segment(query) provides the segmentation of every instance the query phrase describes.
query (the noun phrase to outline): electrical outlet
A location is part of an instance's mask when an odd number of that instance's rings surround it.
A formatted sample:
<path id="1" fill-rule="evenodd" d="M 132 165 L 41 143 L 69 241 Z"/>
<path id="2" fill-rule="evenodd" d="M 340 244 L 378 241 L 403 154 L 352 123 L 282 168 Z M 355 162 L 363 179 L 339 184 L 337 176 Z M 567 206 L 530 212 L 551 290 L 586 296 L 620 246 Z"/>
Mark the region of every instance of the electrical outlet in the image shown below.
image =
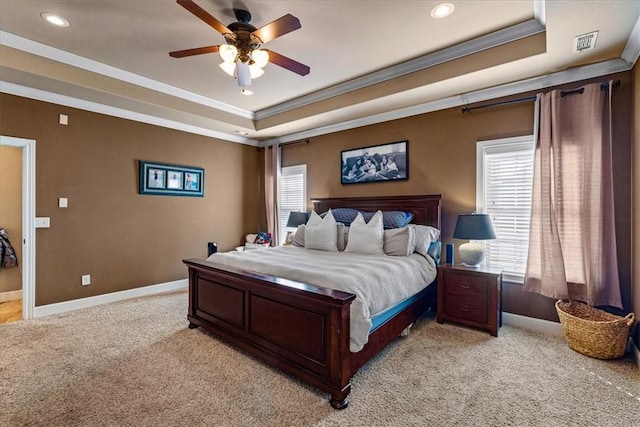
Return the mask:
<path id="1" fill-rule="evenodd" d="M 89 275 L 82 275 L 82 284 L 83 286 L 90 285 L 91 283 L 91 276 Z"/>

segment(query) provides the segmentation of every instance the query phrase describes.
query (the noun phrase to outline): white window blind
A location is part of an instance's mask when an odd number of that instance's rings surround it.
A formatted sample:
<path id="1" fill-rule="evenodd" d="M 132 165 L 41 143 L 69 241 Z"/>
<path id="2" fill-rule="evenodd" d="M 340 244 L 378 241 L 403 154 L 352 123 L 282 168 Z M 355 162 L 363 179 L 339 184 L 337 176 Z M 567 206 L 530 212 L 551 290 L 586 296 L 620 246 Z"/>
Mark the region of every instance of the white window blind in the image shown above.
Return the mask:
<path id="1" fill-rule="evenodd" d="M 523 283 L 527 260 L 530 220 L 534 151 L 533 136 L 520 137 L 478 142 L 477 147 L 477 211 L 490 215 L 497 239 L 486 241 L 485 257 L 488 265 L 502 268 L 505 280 Z"/>
<path id="2" fill-rule="evenodd" d="M 293 230 L 286 227 L 290 212 L 295 211 L 306 211 L 306 165 L 295 165 L 281 168 L 279 186 L 279 218 L 280 242 L 284 242 L 287 232 Z"/>

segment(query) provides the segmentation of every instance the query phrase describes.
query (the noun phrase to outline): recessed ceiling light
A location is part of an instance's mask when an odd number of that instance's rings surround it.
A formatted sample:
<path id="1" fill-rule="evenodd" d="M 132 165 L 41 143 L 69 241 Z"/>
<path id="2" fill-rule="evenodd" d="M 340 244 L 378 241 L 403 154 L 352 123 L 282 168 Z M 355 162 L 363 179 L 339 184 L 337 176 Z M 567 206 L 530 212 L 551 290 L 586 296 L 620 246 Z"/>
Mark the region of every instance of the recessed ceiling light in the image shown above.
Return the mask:
<path id="1" fill-rule="evenodd" d="M 439 19 L 444 18 L 452 14 L 455 8 L 455 6 L 451 3 L 443 3 L 434 7 L 431 11 L 431 16 L 434 18 Z"/>
<path id="2" fill-rule="evenodd" d="M 254 94 L 254 90 L 253 92 L 252 90 L 243 88 L 241 91 L 242 94 L 246 96 L 249 96 Z"/>
<path id="3" fill-rule="evenodd" d="M 60 27 L 69 27 L 70 25 L 69 21 L 62 17 L 58 15 L 51 13 L 47 12 L 44 12 L 40 14 L 40 15 L 42 19 L 51 24 Z"/>

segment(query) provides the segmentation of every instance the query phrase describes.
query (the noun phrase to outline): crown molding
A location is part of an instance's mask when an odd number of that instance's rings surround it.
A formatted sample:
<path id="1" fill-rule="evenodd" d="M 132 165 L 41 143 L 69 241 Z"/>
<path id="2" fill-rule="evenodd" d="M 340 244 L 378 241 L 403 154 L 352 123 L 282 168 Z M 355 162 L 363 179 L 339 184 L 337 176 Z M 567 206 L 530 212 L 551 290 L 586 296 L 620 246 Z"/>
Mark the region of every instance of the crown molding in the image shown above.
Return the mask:
<path id="1" fill-rule="evenodd" d="M 254 113 L 198 94 L 163 83 L 96 61 L 19 36 L 0 30 L 0 44 L 32 54 L 85 70 L 111 78 L 183 99 L 245 118 L 254 120 Z"/>
<path id="2" fill-rule="evenodd" d="M 260 141 L 259 146 L 261 147 L 289 142 L 380 123 L 441 110 L 533 91 L 620 72 L 628 71 L 633 67 L 621 58 L 611 60 L 520 81 L 458 95 L 396 110 L 300 132 Z"/>
<path id="3" fill-rule="evenodd" d="M 258 141 L 256 140 L 179 122 L 106 105 L 38 89 L 28 87 L 4 81 L 0 81 L 0 92 L 51 103 L 116 117 L 186 132 L 238 143 L 254 146 L 258 146 Z"/>
<path id="4" fill-rule="evenodd" d="M 627 62 L 632 68 L 637 61 L 640 55 L 640 15 L 636 22 L 628 40 L 622 53 L 621 58 Z"/>
<path id="5" fill-rule="evenodd" d="M 534 17 L 542 26 L 546 27 L 546 0 L 533 0 Z"/>
<path id="6" fill-rule="evenodd" d="M 544 32 L 545 28 L 535 19 L 532 19 L 494 32 L 408 61 L 366 75 L 283 103 L 257 111 L 254 116 L 257 121 L 343 94 L 360 89 L 431 67 L 521 39 Z"/>

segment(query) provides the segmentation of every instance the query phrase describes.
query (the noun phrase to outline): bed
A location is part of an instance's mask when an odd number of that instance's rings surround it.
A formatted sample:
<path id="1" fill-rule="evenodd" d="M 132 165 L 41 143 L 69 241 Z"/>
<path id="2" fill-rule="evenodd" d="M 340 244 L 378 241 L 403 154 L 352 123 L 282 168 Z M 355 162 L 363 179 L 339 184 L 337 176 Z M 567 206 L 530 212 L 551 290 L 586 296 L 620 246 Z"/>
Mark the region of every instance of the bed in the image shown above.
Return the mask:
<path id="1" fill-rule="evenodd" d="M 350 308 L 357 295 L 346 292 L 197 259 L 184 260 L 189 272 L 189 292 L 188 319 L 190 328 L 201 327 L 213 335 L 251 354 L 272 366 L 296 377 L 329 394 L 331 407 L 342 409 L 347 406 L 351 378 L 361 367 L 410 326 L 425 311 L 435 306 L 436 296 L 435 281 L 385 318 L 381 324 L 376 324 L 369 334 L 366 345 L 358 352 L 350 352 Z M 365 211 L 388 210 L 403 210 L 414 214 L 413 223 L 441 228 L 440 195 L 398 196 L 312 199 L 315 212 L 321 212 L 342 207 L 349 207 Z M 257 249 L 268 252 L 273 249 Z"/>

